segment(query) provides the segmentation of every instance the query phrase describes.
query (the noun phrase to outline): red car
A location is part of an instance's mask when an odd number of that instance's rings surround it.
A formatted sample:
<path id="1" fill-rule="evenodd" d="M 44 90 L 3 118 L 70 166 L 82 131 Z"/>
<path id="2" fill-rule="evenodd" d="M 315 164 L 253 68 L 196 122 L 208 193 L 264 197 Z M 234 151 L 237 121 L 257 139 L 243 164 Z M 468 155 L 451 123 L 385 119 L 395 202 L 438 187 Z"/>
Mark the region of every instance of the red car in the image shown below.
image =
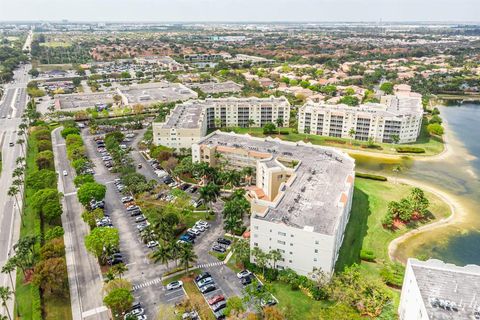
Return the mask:
<path id="1" fill-rule="evenodd" d="M 224 300 L 225 300 L 225 297 L 222 295 L 217 295 L 208 300 L 209 305 L 212 305 Z"/>

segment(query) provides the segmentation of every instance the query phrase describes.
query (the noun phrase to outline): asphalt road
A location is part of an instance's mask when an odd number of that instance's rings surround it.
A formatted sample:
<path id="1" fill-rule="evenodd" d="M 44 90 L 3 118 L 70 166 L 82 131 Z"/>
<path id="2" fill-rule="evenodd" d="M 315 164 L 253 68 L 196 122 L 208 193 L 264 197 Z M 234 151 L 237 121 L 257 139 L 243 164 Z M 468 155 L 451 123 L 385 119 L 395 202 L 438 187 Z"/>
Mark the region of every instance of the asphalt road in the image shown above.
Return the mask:
<path id="1" fill-rule="evenodd" d="M 65 195 L 62 201 L 64 213 L 62 216 L 62 224 L 65 230 L 64 241 L 65 239 L 67 265 L 71 298 L 73 319 L 81 319 L 98 320 L 109 319 L 109 314 L 107 308 L 103 306 L 102 295 L 103 280 L 98 262 L 95 257 L 87 252 L 84 242 L 84 237 L 89 233 L 89 228 L 81 218 L 81 214 L 84 209 L 77 199 L 76 190 L 73 180 L 75 176 L 75 171 L 70 165 L 67 157 L 65 141 L 60 135 L 61 129 L 57 128 L 52 133 L 52 142 L 55 158 L 55 165 L 58 172 L 59 182 L 58 180 L 59 191 Z M 67 170 L 68 176 L 62 175 L 63 170 Z"/>
<path id="2" fill-rule="evenodd" d="M 2 171 L 0 177 L 0 186 L 2 186 L 2 192 L 0 192 L 0 266 L 1 268 L 13 253 L 12 246 L 18 241 L 20 225 L 20 218 L 18 209 L 15 200 L 7 195 L 8 188 L 11 186 L 12 178 L 12 173 L 16 166 L 16 158 L 23 155 L 20 145 L 9 146 L 10 142 L 15 143 L 19 138 L 17 132 L 18 126 L 21 122 L 20 118 L 24 111 L 27 100 L 26 91 L 26 87 L 28 80 L 28 71 L 31 65 L 23 65 L 14 71 L 14 83 L 5 85 L 5 91 L 0 103 L 0 145 L 2 153 Z M 0 273 L 0 286 L 11 286 L 9 276 L 4 274 Z M 9 310 L 13 310 L 13 298 L 8 303 Z M 3 305 L 0 309 L 0 314 L 6 314 Z M 19 206 L 23 205 L 19 196 Z M 15 279 L 15 272 L 11 275 Z"/>

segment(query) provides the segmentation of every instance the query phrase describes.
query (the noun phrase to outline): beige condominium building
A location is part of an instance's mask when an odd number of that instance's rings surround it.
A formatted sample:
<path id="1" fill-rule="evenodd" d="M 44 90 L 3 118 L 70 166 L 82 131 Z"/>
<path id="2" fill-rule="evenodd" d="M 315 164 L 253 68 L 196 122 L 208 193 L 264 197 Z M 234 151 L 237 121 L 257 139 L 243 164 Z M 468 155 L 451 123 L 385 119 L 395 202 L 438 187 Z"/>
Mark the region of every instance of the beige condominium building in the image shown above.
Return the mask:
<path id="1" fill-rule="evenodd" d="M 393 95 L 382 96 L 380 103 L 369 103 L 354 107 L 343 104 L 333 105 L 323 103 L 316 103 L 309 101 L 299 109 L 299 115 L 298 132 L 307 133 L 325 136 L 353 139 L 364 141 L 371 139 L 376 142 L 385 143 L 408 143 L 415 142 L 420 134 L 423 114 L 423 108 L 420 94 L 407 91 L 398 91 Z"/>
<path id="2" fill-rule="evenodd" d="M 278 269 L 290 268 L 302 275 L 308 275 L 315 269 L 320 269 L 329 275 L 333 272 L 344 236 L 344 232 L 349 219 L 352 202 L 355 172 L 355 162 L 349 155 L 334 148 L 316 146 L 309 144 L 288 142 L 270 138 L 256 138 L 246 135 L 215 131 L 192 146 L 192 158 L 194 162 L 203 161 L 215 166 L 219 160 L 234 170 L 252 166 L 255 172 L 255 184 L 247 188 L 247 195 L 251 203 L 250 238 L 250 248 L 258 247 L 265 252 L 278 249 L 283 257 L 275 264 Z"/>
<path id="3" fill-rule="evenodd" d="M 236 97 L 200 100 L 193 100 L 177 105 L 166 118 L 164 122 L 153 122 L 153 131 L 154 143 L 177 149 L 184 148 L 190 148 L 192 144 L 196 142 L 207 134 L 207 130 L 216 127 L 261 127 L 270 122 L 277 124 L 277 119 L 282 119 L 282 126 L 288 126 L 290 113 L 290 105 L 288 101 L 285 97 L 274 98 L 273 96 L 268 98 L 234 98 Z"/>

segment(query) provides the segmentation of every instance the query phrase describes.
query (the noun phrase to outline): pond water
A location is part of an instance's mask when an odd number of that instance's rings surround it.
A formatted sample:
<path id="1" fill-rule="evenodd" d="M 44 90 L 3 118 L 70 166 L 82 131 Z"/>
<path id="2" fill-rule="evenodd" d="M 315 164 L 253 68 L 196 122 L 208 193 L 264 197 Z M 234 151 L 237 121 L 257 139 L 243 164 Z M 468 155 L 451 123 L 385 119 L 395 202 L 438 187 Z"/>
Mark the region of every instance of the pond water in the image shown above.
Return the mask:
<path id="1" fill-rule="evenodd" d="M 412 160 L 411 158 L 393 159 L 355 155 L 358 171 L 381 174 L 418 181 L 448 194 L 451 199 L 455 202 L 460 219 L 453 225 L 432 230 L 412 238 L 399 247 L 400 254 L 407 256 L 415 256 L 423 254 L 460 265 L 472 263 L 480 265 L 480 118 L 480 104 L 469 102 L 464 102 L 452 106 L 440 107 L 442 117 L 447 123 L 448 150 L 442 155 L 432 159 Z M 400 172 L 394 171 L 400 166 Z"/>

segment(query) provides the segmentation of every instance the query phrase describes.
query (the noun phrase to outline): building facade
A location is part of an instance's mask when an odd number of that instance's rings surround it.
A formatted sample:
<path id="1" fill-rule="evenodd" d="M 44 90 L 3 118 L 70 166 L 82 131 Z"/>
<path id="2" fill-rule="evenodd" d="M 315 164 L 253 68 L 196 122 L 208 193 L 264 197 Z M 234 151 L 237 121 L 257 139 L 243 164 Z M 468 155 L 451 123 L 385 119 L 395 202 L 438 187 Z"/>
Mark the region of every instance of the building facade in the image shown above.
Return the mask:
<path id="1" fill-rule="evenodd" d="M 202 137 L 206 135 L 208 129 L 219 127 L 262 127 L 267 123 L 272 122 L 278 125 L 278 118 L 282 121 L 282 126 L 288 126 L 290 114 L 290 105 L 288 101 L 285 97 L 275 98 L 276 97 L 264 98 L 224 98 L 200 100 L 193 100 L 177 105 L 167 117 L 164 122 L 153 122 L 153 131 L 154 143 L 177 149 L 184 148 L 189 148 Z"/>
<path id="2" fill-rule="evenodd" d="M 274 266 L 279 269 L 289 268 L 302 275 L 309 275 L 318 268 L 329 275 L 333 272 L 343 240 L 345 228 L 348 222 L 352 203 L 355 161 L 349 156 L 338 150 L 309 144 L 288 142 L 270 138 L 264 139 L 230 133 L 223 133 L 216 131 L 192 146 L 192 158 L 194 162 L 204 161 L 214 166 L 220 161 L 232 169 L 254 168 L 255 185 L 247 187 L 247 196 L 251 204 L 250 233 L 250 244 L 251 252 L 256 246 L 266 253 L 277 249 L 283 257 Z M 250 259 L 255 263 L 255 256 Z"/>
<path id="3" fill-rule="evenodd" d="M 408 143 L 415 142 L 420 134 L 422 124 L 423 110 L 421 95 L 410 92 L 398 92 L 394 95 L 383 96 L 380 103 L 369 103 L 354 107 L 342 104 L 330 105 L 323 102 L 319 103 L 308 102 L 299 109 L 299 117 L 298 132 L 305 133 L 366 141 L 371 140 L 382 143 Z"/>
<path id="4" fill-rule="evenodd" d="M 433 259 L 426 261 L 420 261 L 416 259 L 409 259 L 407 263 L 398 311 L 400 320 L 466 319 L 480 319 L 480 266 L 474 265 L 468 265 L 464 267 L 457 266 L 445 263 L 439 260 Z"/>

